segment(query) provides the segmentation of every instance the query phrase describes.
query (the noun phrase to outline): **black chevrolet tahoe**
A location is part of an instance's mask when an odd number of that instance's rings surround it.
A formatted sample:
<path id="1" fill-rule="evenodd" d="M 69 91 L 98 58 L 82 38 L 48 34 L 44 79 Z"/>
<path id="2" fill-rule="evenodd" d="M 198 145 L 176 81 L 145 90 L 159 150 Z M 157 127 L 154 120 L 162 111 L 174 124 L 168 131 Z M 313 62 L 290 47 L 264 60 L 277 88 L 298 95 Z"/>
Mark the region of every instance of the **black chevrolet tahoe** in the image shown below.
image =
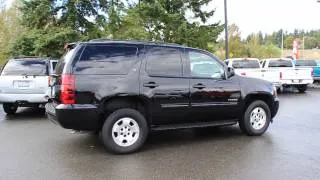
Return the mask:
<path id="1" fill-rule="evenodd" d="M 142 147 L 150 131 L 202 127 L 234 125 L 238 123 L 242 131 L 247 135 L 254 136 L 263 135 L 278 110 L 279 104 L 275 87 L 271 83 L 262 80 L 242 77 L 235 75 L 233 69 L 228 67 L 215 56 L 203 50 L 172 44 L 152 42 L 130 41 L 114 41 L 102 39 L 79 43 L 62 58 L 58 63 L 52 78 L 50 99 L 46 106 L 46 111 L 49 119 L 65 128 L 70 129 L 100 132 L 104 145 L 112 152 L 121 154 L 134 152 Z"/>

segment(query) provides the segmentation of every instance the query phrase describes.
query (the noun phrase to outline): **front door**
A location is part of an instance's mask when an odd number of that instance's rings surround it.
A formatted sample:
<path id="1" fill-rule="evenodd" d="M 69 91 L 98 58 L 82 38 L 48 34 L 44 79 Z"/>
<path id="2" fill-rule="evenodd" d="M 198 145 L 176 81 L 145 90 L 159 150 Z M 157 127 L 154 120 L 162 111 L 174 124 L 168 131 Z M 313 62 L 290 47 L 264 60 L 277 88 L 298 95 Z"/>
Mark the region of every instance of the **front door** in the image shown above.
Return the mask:
<path id="1" fill-rule="evenodd" d="M 225 67 L 222 62 L 217 59 L 210 54 L 202 51 L 194 50 L 190 50 L 186 53 L 188 54 L 188 58 L 190 74 L 190 92 L 191 114 L 192 121 L 210 121 L 230 119 L 236 119 L 239 115 L 240 109 L 239 105 L 240 97 L 240 88 L 237 76 L 226 78 Z"/>

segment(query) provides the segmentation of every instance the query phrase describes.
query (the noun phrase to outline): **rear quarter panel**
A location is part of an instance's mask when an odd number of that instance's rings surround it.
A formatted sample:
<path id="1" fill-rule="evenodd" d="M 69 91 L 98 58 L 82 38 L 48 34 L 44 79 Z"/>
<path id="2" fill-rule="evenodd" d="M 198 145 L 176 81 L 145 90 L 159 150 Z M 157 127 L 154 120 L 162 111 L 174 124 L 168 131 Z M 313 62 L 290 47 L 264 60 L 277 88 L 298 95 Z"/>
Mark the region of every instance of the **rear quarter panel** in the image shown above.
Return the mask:
<path id="1" fill-rule="evenodd" d="M 75 83 L 76 87 L 76 104 L 94 104 L 99 107 L 102 107 L 104 104 L 104 102 L 113 97 L 139 96 L 139 72 L 141 65 L 141 58 L 143 58 L 143 53 L 141 53 L 144 47 L 142 46 L 138 46 L 138 51 L 137 60 L 135 64 L 129 69 L 127 74 L 119 75 L 102 74 L 98 74 L 90 73 L 89 71 L 85 74 L 74 72 L 75 77 L 76 79 Z M 73 62 L 72 64 L 77 64 Z"/>

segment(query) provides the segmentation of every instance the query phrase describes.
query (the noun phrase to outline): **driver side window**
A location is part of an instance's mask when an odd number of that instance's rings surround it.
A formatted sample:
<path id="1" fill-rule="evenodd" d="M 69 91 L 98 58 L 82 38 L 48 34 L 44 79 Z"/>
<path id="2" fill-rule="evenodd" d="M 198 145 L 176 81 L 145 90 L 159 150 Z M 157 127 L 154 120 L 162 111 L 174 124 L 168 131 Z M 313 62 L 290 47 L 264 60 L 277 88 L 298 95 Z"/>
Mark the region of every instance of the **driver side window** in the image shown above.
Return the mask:
<path id="1" fill-rule="evenodd" d="M 191 75 L 192 77 L 207 78 L 221 79 L 224 78 L 225 74 L 224 75 L 224 70 L 223 66 L 219 63 L 213 58 L 206 54 L 199 52 L 191 51 L 189 52 L 189 56 Z"/>

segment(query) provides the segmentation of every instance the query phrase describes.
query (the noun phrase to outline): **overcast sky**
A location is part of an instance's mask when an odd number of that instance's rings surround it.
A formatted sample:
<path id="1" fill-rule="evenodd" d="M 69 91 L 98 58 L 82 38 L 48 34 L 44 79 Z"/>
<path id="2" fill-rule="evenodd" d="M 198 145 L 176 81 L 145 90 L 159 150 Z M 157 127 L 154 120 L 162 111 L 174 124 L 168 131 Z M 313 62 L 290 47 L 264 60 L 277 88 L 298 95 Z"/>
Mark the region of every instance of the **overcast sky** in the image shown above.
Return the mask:
<path id="1" fill-rule="evenodd" d="M 274 31 L 278 30 L 282 28 L 291 32 L 296 28 L 305 30 L 320 29 L 320 3 L 317 3 L 317 0 L 227 0 L 228 6 L 228 18 L 229 24 L 234 23 L 238 25 L 242 33 L 242 37 L 246 37 L 249 33 L 261 31 L 265 33 L 270 33 Z M 224 0 L 213 0 L 211 7 L 216 8 L 216 13 L 210 22 L 216 22 L 220 20 L 223 24 L 224 20 Z"/>
<path id="2" fill-rule="evenodd" d="M 238 25 L 242 33 L 242 37 L 246 37 L 249 33 L 261 31 L 264 33 L 271 33 L 282 28 L 292 33 L 295 28 L 307 30 L 320 29 L 320 3 L 317 3 L 317 0 L 228 0 L 228 18 L 229 24 L 234 23 Z M 221 23 L 224 23 L 224 0 L 213 0 L 207 8 L 209 9 L 216 8 L 216 12 L 214 16 L 210 20 L 210 24 L 221 20 Z M 7 0 L 8 4 L 13 0 Z"/>

